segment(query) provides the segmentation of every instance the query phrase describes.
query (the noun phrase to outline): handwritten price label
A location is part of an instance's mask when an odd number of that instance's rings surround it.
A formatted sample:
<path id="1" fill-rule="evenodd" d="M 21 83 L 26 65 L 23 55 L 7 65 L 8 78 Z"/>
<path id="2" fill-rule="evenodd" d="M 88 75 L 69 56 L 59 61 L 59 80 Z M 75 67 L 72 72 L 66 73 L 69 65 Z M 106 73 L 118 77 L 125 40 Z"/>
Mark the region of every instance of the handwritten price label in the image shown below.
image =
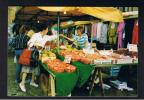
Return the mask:
<path id="1" fill-rule="evenodd" d="M 66 63 L 70 63 L 71 61 L 71 57 L 72 56 L 69 55 L 65 56 L 64 62 Z"/>
<path id="2" fill-rule="evenodd" d="M 139 52 L 138 51 L 137 45 L 133 44 L 128 44 L 128 47 L 129 51 Z"/>

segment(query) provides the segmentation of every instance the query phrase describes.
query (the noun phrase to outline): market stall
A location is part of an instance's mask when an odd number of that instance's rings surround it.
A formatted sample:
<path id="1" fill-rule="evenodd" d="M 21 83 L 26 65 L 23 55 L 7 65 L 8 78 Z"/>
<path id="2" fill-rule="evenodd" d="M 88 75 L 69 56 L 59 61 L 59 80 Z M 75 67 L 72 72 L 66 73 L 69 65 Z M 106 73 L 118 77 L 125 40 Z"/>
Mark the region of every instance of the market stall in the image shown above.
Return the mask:
<path id="1" fill-rule="evenodd" d="M 76 67 L 79 72 L 78 83 L 77 85 L 80 87 L 82 87 L 84 83 L 88 80 L 89 76 L 91 75 L 93 70 L 94 70 L 93 78 L 92 83 L 90 87 L 90 93 L 89 91 L 90 96 L 93 88 L 94 82 L 96 76 L 96 72 L 98 72 L 98 76 L 100 81 L 101 89 L 102 92 L 101 95 L 104 96 L 103 85 L 102 87 L 103 81 L 102 83 L 101 67 L 109 67 L 107 66 L 111 67 L 119 65 L 123 66 L 121 65 L 131 65 L 133 64 L 132 60 L 129 64 L 127 64 L 124 60 L 123 64 L 119 64 L 119 62 L 115 63 L 111 63 L 109 62 L 112 62 L 112 60 L 108 60 L 108 62 L 107 61 L 106 59 L 104 60 L 101 60 L 105 62 L 101 63 L 100 65 L 99 62 L 100 61 L 99 59 L 95 60 L 97 62 L 98 60 L 98 62 L 98 63 L 92 64 L 91 63 L 90 59 L 87 59 L 89 57 L 85 57 L 87 58 L 85 59 L 80 58 L 82 57 L 76 58 L 77 57 L 79 56 L 73 56 L 75 57 L 73 60 L 71 64 L 75 66 L 76 66 Z M 60 55 L 59 52 L 60 52 L 59 50 L 57 54 L 56 54 L 58 58 L 62 60 L 63 62 L 65 58 L 63 57 L 67 55 Z M 109 19 L 107 16 L 106 20 L 105 20 L 102 18 L 104 21 L 108 21 L 110 20 L 112 21 L 112 19 Z M 79 23 L 75 24 L 77 23 L 74 24 L 73 22 L 71 22 L 71 26 L 74 25 L 80 25 Z M 46 7 L 44 7 L 40 9 L 48 10 L 48 8 Z M 71 11 L 71 9 L 73 10 L 72 11 L 76 8 L 68 8 L 70 9 L 67 11 Z M 56 27 L 60 27 L 60 26 L 59 22 L 57 25 L 59 25 Z M 73 52 L 68 52 L 68 55 L 72 53 Z M 118 61 L 122 62 L 120 61 L 122 60 L 123 62 L 123 59 L 117 60 Z M 61 8 L 62 11 L 66 11 L 62 9 L 64 9 L 65 8 Z M 86 22 L 86 24 L 90 23 L 91 22 Z M 98 16 L 97 14 L 96 17 L 98 17 Z M 116 21 L 113 20 L 115 23 Z M 110 64 L 104 64 L 107 63 L 108 63 Z M 85 12 L 86 13 L 88 14 L 89 13 Z M 89 12 L 90 16 L 91 14 Z M 79 10 L 80 11 L 83 9 Z M 121 21 L 123 20 L 118 20 Z M 59 33 L 59 28 L 58 31 Z M 125 60 L 128 58 L 124 59 Z M 134 63 L 135 64 L 136 64 L 138 63 Z M 87 9 L 89 9 L 88 7 Z M 59 10 L 58 12 L 60 12 Z M 83 10 L 82 12 L 84 12 Z M 70 24 L 69 22 L 68 24 Z M 66 52 L 65 50 L 64 52 Z M 92 58 L 94 59 L 96 58 Z M 102 17 L 99 17 L 100 18 Z M 58 46 L 59 48 L 59 45 Z"/>
<path id="2" fill-rule="evenodd" d="M 102 72 L 102 68 L 120 66 L 131 65 L 129 66 L 137 65 L 138 63 L 138 57 L 137 59 L 138 55 L 137 52 L 133 51 L 134 52 L 129 51 L 126 49 L 119 49 L 119 50 L 112 52 L 114 51 L 108 50 L 103 50 L 97 51 L 92 53 L 94 54 L 86 54 L 91 52 L 88 51 L 84 53 L 81 53 L 83 52 L 79 50 L 79 51 L 70 51 L 64 50 L 66 51 L 61 51 L 60 54 L 61 55 L 66 57 L 67 55 L 71 56 L 72 60 L 80 61 L 78 62 L 72 62 L 72 64 L 79 67 L 78 69 L 80 69 L 80 71 L 83 71 L 83 72 L 79 72 L 82 73 L 81 77 L 80 77 L 80 81 L 82 80 L 81 78 L 85 78 L 84 77 L 83 75 L 87 75 L 84 71 L 84 68 L 87 68 L 86 70 L 88 70 L 88 67 L 90 68 L 90 66 L 95 69 L 94 70 L 94 71 L 91 84 L 90 87 L 89 95 L 91 95 L 93 87 L 94 87 L 94 80 L 95 82 L 96 78 L 99 78 L 101 87 L 101 95 L 104 96 L 104 90 L 102 85 L 103 83 Z M 88 75 L 89 75 L 91 74 L 93 69 L 91 69 L 91 70 Z M 77 52 L 77 55 L 79 56 L 74 55 L 75 52 Z M 90 64 L 88 65 L 87 66 L 87 67 L 82 67 L 85 66 L 87 65 L 85 64 Z M 80 67 L 82 68 L 81 70 Z M 98 76 L 97 74 L 98 72 Z"/>
<path id="3" fill-rule="evenodd" d="M 68 57 L 70 57 L 71 61 L 69 63 L 74 66 L 75 66 L 77 70 L 77 74 L 76 75 L 77 79 L 75 78 L 76 80 L 73 85 L 73 89 L 75 87 L 82 87 L 88 79 L 89 78 L 91 74 L 93 74 L 92 81 L 90 85 L 89 95 L 91 95 L 94 85 L 94 80 L 95 82 L 96 78 L 99 78 L 101 87 L 101 95 L 104 96 L 104 90 L 102 84 L 103 84 L 102 71 L 103 68 L 107 68 L 119 66 L 125 66 L 125 65 L 129 66 L 137 65 L 138 61 L 138 56 L 137 52 L 132 51 L 128 51 L 128 49 L 120 49 L 115 51 L 111 50 L 99 50 L 92 52 L 94 53 L 84 50 L 80 50 L 72 49 L 71 47 L 71 50 L 67 49 L 61 49 L 59 53 L 57 50 L 59 48 L 55 48 L 57 49 L 52 50 L 56 55 L 59 60 L 63 61 Z M 56 90 L 58 92 L 57 88 L 62 89 L 61 87 L 55 78 L 52 80 L 54 80 L 58 83 L 55 84 Z M 67 76 L 63 76 L 63 79 L 67 79 L 66 80 L 65 84 L 68 84 L 69 81 L 67 81 L 68 76 L 66 73 L 65 75 Z M 53 72 L 50 72 L 48 71 L 50 74 L 51 75 L 54 77 Z M 42 64 L 45 70 L 47 70 L 47 67 L 44 67 L 44 65 Z M 59 75 L 61 75 L 65 73 L 59 73 Z M 61 79 L 59 76 L 59 80 Z M 58 78 L 58 76 L 55 77 Z M 69 78 L 70 80 L 70 75 Z M 71 82 L 73 82 L 72 80 Z M 64 88 L 63 90 L 65 90 Z M 69 87 L 70 89 L 70 86 Z"/>
<path id="4" fill-rule="evenodd" d="M 52 24 L 52 28 L 56 28 L 56 31 L 58 35 L 58 38 L 56 43 L 50 43 L 46 44 L 47 48 L 41 52 L 40 61 L 40 70 L 41 68 L 40 83 L 41 87 L 45 95 L 50 96 L 68 96 L 73 90 L 76 87 L 80 88 L 83 87 L 90 77 L 92 76 L 92 81 L 89 87 L 90 87 L 89 91 L 89 95 L 91 95 L 93 90 L 94 85 L 94 81 L 98 78 L 99 78 L 100 82 L 99 82 L 101 90 L 101 95 L 104 96 L 104 89 L 103 84 L 102 69 L 104 68 L 108 68 L 118 66 L 123 66 L 125 65 L 130 66 L 137 65 L 138 61 L 138 52 L 135 47 L 133 51 L 131 48 L 120 49 L 124 47 L 125 46 L 120 45 L 119 49 L 115 50 L 111 49 L 107 50 L 102 50 L 95 48 L 88 48 L 90 49 L 85 48 L 81 50 L 79 50 L 76 48 L 72 47 L 72 45 L 68 44 L 64 44 L 60 43 L 60 38 L 61 30 L 68 28 L 71 26 L 76 27 L 74 26 L 84 25 L 85 33 L 89 33 L 90 33 L 90 37 L 91 41 L 90 41 L 92 44 L 95 36 L 96 30 L 92 30 L 94 29 L 98 29 L 99 28 L 94 26 L 99 26 L 103 25 L 107 28 L 106 32 L 99 37 L 100 38 L 96 37 L 96 40 L 100 41 L 103 39 L 108 38 L 110 41 L 109 37 L 107 37 L 107 33 L 112 35 L 114 34 L 115 38 L 120 37 L 120 41 L 122 39 L 121 36 L 117 35 L 116 36 L 117 32 L 118 25 L 122 26 L 121 25 L 120 23 L 123 22 L 123 17 L 121 12 L 117 9 L 112 7 L 35 7 L 35 10 L 40 10 L 39 14 L 40 13 L 44 11 L 49 12 L 54 12 L 56 17 L 57 17 L 57 23 L 53 25 Z M 67 13 L 73 16 L 89 15 L 94 17 L 99 18 L 99 20 L 81 21 L 76 21 L 70 20 L 65 22 L 61 22 L 61 12 Z M 69 41 L 73 41 L 72 39 L 67 37 L 63 35 L 62 37 L 67 40 Z M 92 29 L 88 32 L 88 24 L 92 25 Z M 121 27 L 119 33 L 124 32 L 123 29 L 124 26 Z M 99 30 L 99 33 L 104 31 Z M 105 21 L 106 22 L 108 22 L 108 26 L 107 23 L 105 25 Z M 37 14 L 36 18 L 38 18 L 38 14 Z M 110 29 L 114 27 L 116 29 Z M 32 19 L 35 18 L 35 17 L 30 18 Z M 112 40 L 112 45 L 113 43 L 113 38 Z M 31 9 L 25 8 L 29 10 Z M 121 24 L 124 25 L 123 23 Z M 114 31 L 115 33 L 112 32 Z"/>

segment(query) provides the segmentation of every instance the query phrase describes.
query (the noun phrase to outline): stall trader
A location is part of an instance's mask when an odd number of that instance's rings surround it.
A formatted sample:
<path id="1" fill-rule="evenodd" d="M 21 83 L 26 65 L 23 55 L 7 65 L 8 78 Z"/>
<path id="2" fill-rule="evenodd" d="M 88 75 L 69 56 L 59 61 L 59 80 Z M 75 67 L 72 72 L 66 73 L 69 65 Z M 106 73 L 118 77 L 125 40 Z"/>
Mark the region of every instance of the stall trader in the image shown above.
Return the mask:
<path id="1" fill-rule="evenodd" d="M 84 27 L 80 26 L 76 28 L 77 32 L 76 36 L 74 36 L 74 43 L 78 49 L 82 49 L 86 47 L 88 43 L 88 37 L 86 33 L 83 33 L 83 28 Z"/>

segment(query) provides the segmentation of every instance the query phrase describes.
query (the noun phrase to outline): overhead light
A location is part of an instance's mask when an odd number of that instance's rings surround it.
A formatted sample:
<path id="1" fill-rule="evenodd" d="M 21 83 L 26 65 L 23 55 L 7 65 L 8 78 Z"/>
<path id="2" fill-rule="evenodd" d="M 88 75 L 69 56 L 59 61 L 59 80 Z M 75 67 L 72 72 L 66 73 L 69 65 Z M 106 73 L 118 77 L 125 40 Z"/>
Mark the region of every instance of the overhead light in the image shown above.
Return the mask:
<path id="1" fill-rule="evenodd" d="M 66 11 L 64 11 L 64 14 L 66 14 Z"/>
<path id="2" fill-rule="evenodd" d="M 36 22 L 39 23 L 39 20 Z"/>

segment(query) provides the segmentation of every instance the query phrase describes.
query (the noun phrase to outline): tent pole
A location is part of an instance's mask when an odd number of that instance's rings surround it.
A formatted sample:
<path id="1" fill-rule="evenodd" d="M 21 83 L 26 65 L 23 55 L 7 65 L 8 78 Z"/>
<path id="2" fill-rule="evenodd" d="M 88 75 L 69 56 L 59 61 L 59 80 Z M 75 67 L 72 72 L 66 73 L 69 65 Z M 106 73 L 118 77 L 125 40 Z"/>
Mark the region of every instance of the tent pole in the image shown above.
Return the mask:
<path id="1" fill-rule="evenodd" d="M 91 31 L 91 43 L 90 44 L 92 49 L 93 37 L 93 33 Z M 93 18 L 91 16 L 90 20 L 92 21 Z M 91 24 L 92 24 L 92 23 L 91 22 Z"/>
<path id="2" fill-rule="evenodd" d="M 58 43 L 57 41 L 58 45 L 57 43 L 58 47 L 58 54 L 59 52 L 59 46 L 60 48 L 59 40 L 60 28 L 60 13 L 58 11 L 58 25 L 57 23 L 58 27 L 57 25 L 58 31 L 58 41 L 57 39 Z"/>

